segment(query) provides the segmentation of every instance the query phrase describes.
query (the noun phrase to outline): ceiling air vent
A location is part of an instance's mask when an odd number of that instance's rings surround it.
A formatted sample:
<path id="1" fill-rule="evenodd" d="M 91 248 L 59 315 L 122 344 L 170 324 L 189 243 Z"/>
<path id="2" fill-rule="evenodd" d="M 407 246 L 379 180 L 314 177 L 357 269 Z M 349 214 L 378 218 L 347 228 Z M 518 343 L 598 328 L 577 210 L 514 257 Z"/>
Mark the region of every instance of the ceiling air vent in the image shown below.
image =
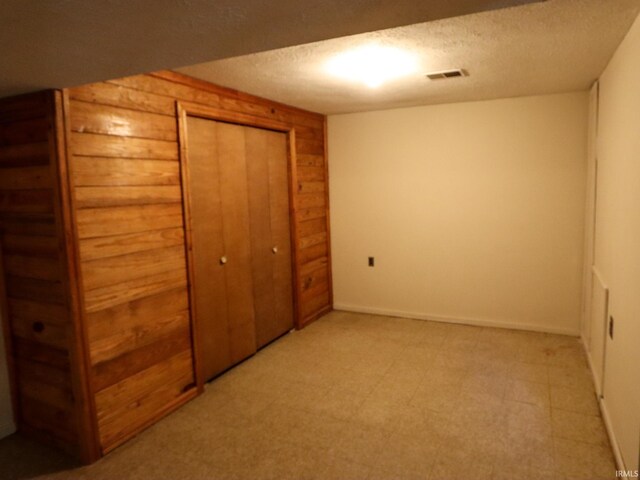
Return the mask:
<path id="1" fill-rule="evenodd" d="M 468 76 L 468 72 L 463 69 L 452 69 L 454 70 L 449 70 L 429 73 L 425 76 L 431 80 L 452 79 L 450 78 L 464 77 Z"/>

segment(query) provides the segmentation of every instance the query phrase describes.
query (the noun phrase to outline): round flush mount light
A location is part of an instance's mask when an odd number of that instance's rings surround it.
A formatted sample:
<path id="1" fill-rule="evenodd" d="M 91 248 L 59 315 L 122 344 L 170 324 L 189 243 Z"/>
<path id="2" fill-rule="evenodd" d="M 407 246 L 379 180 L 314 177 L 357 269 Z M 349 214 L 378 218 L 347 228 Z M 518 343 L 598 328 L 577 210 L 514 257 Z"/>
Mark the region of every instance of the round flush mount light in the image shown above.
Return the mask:
<path id="1" fill-rule="evenodd" d="M 407 51 L 394 47 L 375 45 L 367 45 L 338 54 L 326 63 L 326 70 L 332 75 L 351 81 L 362 83 L 371 88 L 375 88 L 390 80 L 408 75 L 415 72 L 418 68 L 417 61 L 415 57 Z"/>

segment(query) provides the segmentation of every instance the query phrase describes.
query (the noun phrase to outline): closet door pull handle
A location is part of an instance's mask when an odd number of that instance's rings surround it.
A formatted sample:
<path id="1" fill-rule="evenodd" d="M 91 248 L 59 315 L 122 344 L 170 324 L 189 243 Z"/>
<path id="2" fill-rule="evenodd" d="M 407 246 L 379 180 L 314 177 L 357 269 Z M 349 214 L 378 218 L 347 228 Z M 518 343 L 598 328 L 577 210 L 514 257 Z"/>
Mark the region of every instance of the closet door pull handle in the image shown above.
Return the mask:
<path id="1" fill-rule="evenodd" d="M 276 254 L 278 251 L 278 247 L 276 246 L 275 245 L 272 249 L 273 254 Z"/>
<path id="2" fill-rule="evenodd" d="M 226 264 L 228 260 L 226 256 L 222 256 L 220 259 L 220 263 L 221 265 L 225 265 Z"/>

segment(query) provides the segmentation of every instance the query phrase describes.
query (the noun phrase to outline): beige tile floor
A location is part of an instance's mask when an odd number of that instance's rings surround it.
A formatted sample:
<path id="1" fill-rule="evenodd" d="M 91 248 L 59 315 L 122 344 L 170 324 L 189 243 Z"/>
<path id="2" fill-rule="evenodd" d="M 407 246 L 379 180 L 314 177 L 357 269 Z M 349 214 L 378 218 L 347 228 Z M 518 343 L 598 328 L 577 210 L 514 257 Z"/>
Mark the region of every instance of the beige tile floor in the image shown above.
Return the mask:
<path id="1" fill-rule="evenodd" d="M 333 312 L 302 331 L 290 333 L 208 385 L 206 393 L 92 466 L 76 469 L 66 458 L 14 436 L 0 442 L 0 464 L 8 478 L 103 479 L 357 479 L 361 480 L 404 479 L 482 479 L 591 480 L 615 478 L 615 467 L 581 346 L 573 337 L 428 322 L 367 315 Z"/>

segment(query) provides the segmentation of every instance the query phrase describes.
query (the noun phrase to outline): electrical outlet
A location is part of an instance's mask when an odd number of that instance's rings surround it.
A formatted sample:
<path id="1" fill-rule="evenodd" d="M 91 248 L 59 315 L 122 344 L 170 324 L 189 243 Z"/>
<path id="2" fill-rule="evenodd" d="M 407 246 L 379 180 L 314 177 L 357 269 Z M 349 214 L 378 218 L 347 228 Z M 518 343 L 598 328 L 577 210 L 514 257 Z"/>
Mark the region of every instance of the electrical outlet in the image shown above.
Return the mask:
<path id="1" fill-rule="evenodd" d="M 609 335 L 612 340 L 613 339 L 614 329 L 614 320 L 613 316 L 610 316 L 609 319 L 609 327 L 608 325 Z"/>
<path id="2" fill-rule="evenodd" d="M 374 257 L 368 257 L 368 266 L 370 267 L 374 267 L 375 262 Z"/>

